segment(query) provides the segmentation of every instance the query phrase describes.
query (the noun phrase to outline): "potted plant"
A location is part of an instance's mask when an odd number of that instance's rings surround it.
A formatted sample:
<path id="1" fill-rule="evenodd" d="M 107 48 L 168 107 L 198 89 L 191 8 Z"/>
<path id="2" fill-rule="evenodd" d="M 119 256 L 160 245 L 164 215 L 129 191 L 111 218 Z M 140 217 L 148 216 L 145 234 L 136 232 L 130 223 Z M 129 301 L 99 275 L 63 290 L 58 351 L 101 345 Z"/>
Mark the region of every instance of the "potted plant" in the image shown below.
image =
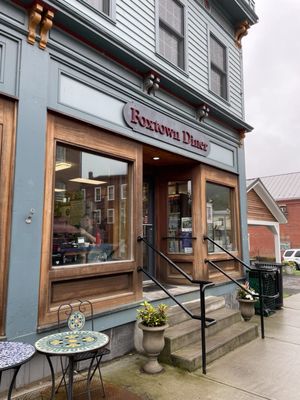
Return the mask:
<path id="1" fill-rule="evenodd" d="M 236 299 L 238 300 L 241 313 L 242 316 L 245 321 L 249 321 L 255 313 L 255 304 L 257 300 L 257 298 L 253 296 L 257 295 L 257 294 L 254 289 L 251 288 L 248 281 L 247 281 L 241 286 L 243 287 L 238 289 Z"/>
<path id="2" fill-rule="evenodd" d="M 167 320 L 167 305 L 161 303 L 156 307 L 145 300 L 137 311 L 137 318 L 142 321 L 138 325 L 143 332 L 143 339 L 142 344 L 145 351 L 148 356 L 148 361 L 143 367 L 144 372 L 151 374 L 160 373 L 164 368 L 159 364 L 157 359 L 164 346 L 164 330 L 168 327 Z"/>
<path id="3" fill-rule="evenodd" d="M 294 261 L 288 261 L 286 260 L 282 262 L 282 264 L 286 273 L 289 274 L 293 274 L 296 268 L 296 265 Z"/>

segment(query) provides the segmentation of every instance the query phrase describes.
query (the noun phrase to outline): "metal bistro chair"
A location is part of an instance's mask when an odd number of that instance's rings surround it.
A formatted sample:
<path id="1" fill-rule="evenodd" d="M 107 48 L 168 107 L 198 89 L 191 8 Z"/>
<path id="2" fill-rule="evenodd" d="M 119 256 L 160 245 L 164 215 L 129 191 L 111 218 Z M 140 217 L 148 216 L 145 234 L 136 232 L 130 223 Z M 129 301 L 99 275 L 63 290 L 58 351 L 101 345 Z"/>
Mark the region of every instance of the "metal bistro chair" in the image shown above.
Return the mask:
<path id="1" fill-rule="evenodd" d="M 68 327 L 71 331 L 78 331 L 83 329 L 87 320 L 90 320 L 92 331 L 94 331 L 94 315 L 92 303 L 88 300 L 80 300 L 76 299 L 75 302 L 79 304 L 73 305 L 69 303 L 61 304 L 57 311 L 58 329 L 59 333 L 66 322 Z M 105 347 L 95 351 L 89 351 L 77 354 L 74 358 L 74 362 L 77 363 L 82 361 L 91 360 L 88 371 L 87 382 L 88 397 L 90 398 L 90 383 L 96 371 L 98 370 L 102 389 L 103 397 L 105 397 L 105 393 L 103 381 L 100 366 L 102 359 L 102 357 L 110 353 L 110 349 Z M 68 364 L 65 368 L 63 364 L 63 355 L 60 359 L 63 375 L 55 393 L 57 393 L 63 382 L 66 389 L 66 374 L 68 371 Z M 66 318 L 61 318 L 62 314 L 66 316 Z M 85 312 L 88 314 L 86 319 Z"/>

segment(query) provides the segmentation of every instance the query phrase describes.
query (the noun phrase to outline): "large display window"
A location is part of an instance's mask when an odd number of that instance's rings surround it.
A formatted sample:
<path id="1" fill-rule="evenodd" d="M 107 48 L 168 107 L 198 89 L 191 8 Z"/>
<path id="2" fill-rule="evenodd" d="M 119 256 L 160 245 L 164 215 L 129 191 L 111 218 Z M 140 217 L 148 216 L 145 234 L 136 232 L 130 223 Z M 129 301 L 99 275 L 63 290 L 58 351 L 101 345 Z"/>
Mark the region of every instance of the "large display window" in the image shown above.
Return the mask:
<path id="1" fill-rule="evenodd" d="M 95 313 L 139 300 L 142 296 L 142 280 L 136 269 L 141 263 L 141 255 L 136 239 L 141 234 L 142 216 L 142 145 L 83 123 L 54 114 L 49 114 L 47 136 L 43 230 L 40 287 L 39 325 L 41 329 L 55 322 L 57 308 L 59 304 L 79 298 L 84 298 L 93 301 Z"/>
<path id="2" fill-rule="evenodd" d="M 103 156 L 100 154 L 88 152 L 77 148 L 58 143 L 56 149 L 54 200 L 52 247 L 52 267 L 62 267 L 72 265 L 98 263 L 120 260 L 130 259 L 129 237 L 130 223 L 128 204 L 131 202 L 127 195 L 131 193 L 129 178 L 130 163 Z"/>

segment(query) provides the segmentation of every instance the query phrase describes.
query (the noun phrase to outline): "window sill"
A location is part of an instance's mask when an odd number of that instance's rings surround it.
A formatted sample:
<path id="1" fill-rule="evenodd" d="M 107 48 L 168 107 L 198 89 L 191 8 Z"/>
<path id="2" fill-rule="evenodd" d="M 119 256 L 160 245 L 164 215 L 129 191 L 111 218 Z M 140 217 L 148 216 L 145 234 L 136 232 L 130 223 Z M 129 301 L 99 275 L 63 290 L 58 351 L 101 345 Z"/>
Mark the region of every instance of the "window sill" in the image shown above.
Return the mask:
<path id="1" fill-rule="evenodd" d="M 224 103 L 230 107 L 231 105 L 228 99 L 224 98 L 213 91 L 212 91 L 209 87 L 208 92 L 215 97 L 220 100 Z"/>
<path id="2" fill-rule="evenodd" d="M 161 55 L 160 53 L 156 52 L 155 53 L 155 54 L 158 58 L 166 63 L 171 67 L 175 69 L 182 74 L 188 78 L 189 76 L 188 72 L 186 70 L 187 68 L 185 67 L 184 69 L 180 67 L 175 64 L 174 64 Z"/>

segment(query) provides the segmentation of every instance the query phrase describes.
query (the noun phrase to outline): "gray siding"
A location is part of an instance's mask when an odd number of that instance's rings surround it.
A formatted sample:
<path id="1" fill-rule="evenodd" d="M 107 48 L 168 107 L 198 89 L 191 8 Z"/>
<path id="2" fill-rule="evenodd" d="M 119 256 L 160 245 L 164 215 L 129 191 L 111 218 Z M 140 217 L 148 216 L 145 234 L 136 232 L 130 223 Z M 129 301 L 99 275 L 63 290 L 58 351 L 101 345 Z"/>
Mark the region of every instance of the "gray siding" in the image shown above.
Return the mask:
<path id="1" fill-rule="evenodd" d="M 164 69 L 180 80 L 239 118 L 243 118 L 243 103 L 241 94 L 242 90 L 240 50 L 234 46 L 234 30 L 227 19 L 213 4 L 210 10 L 205 9 L 199 0 L 186 0 L 186 32 L 187 60 L 185 73 L 165 60 L 156 53 L 156 28 L 156 0 L 116 0 L 116 18 L 115 23 L 73 0 L 72 7 L 77 9 L 78 15 L 84 15 L 102 31 L 106 31 L 124 45 L 130 46 L 136 51 L 154 61 L 158 69 Z M 209 74 L 208 41 L 211 30 L 228 49 L 228 76 L 229 97 L 227 102 L 219 98 L 209 91 Z M 71 5 L 71 0 L 63 0 Z"/>

